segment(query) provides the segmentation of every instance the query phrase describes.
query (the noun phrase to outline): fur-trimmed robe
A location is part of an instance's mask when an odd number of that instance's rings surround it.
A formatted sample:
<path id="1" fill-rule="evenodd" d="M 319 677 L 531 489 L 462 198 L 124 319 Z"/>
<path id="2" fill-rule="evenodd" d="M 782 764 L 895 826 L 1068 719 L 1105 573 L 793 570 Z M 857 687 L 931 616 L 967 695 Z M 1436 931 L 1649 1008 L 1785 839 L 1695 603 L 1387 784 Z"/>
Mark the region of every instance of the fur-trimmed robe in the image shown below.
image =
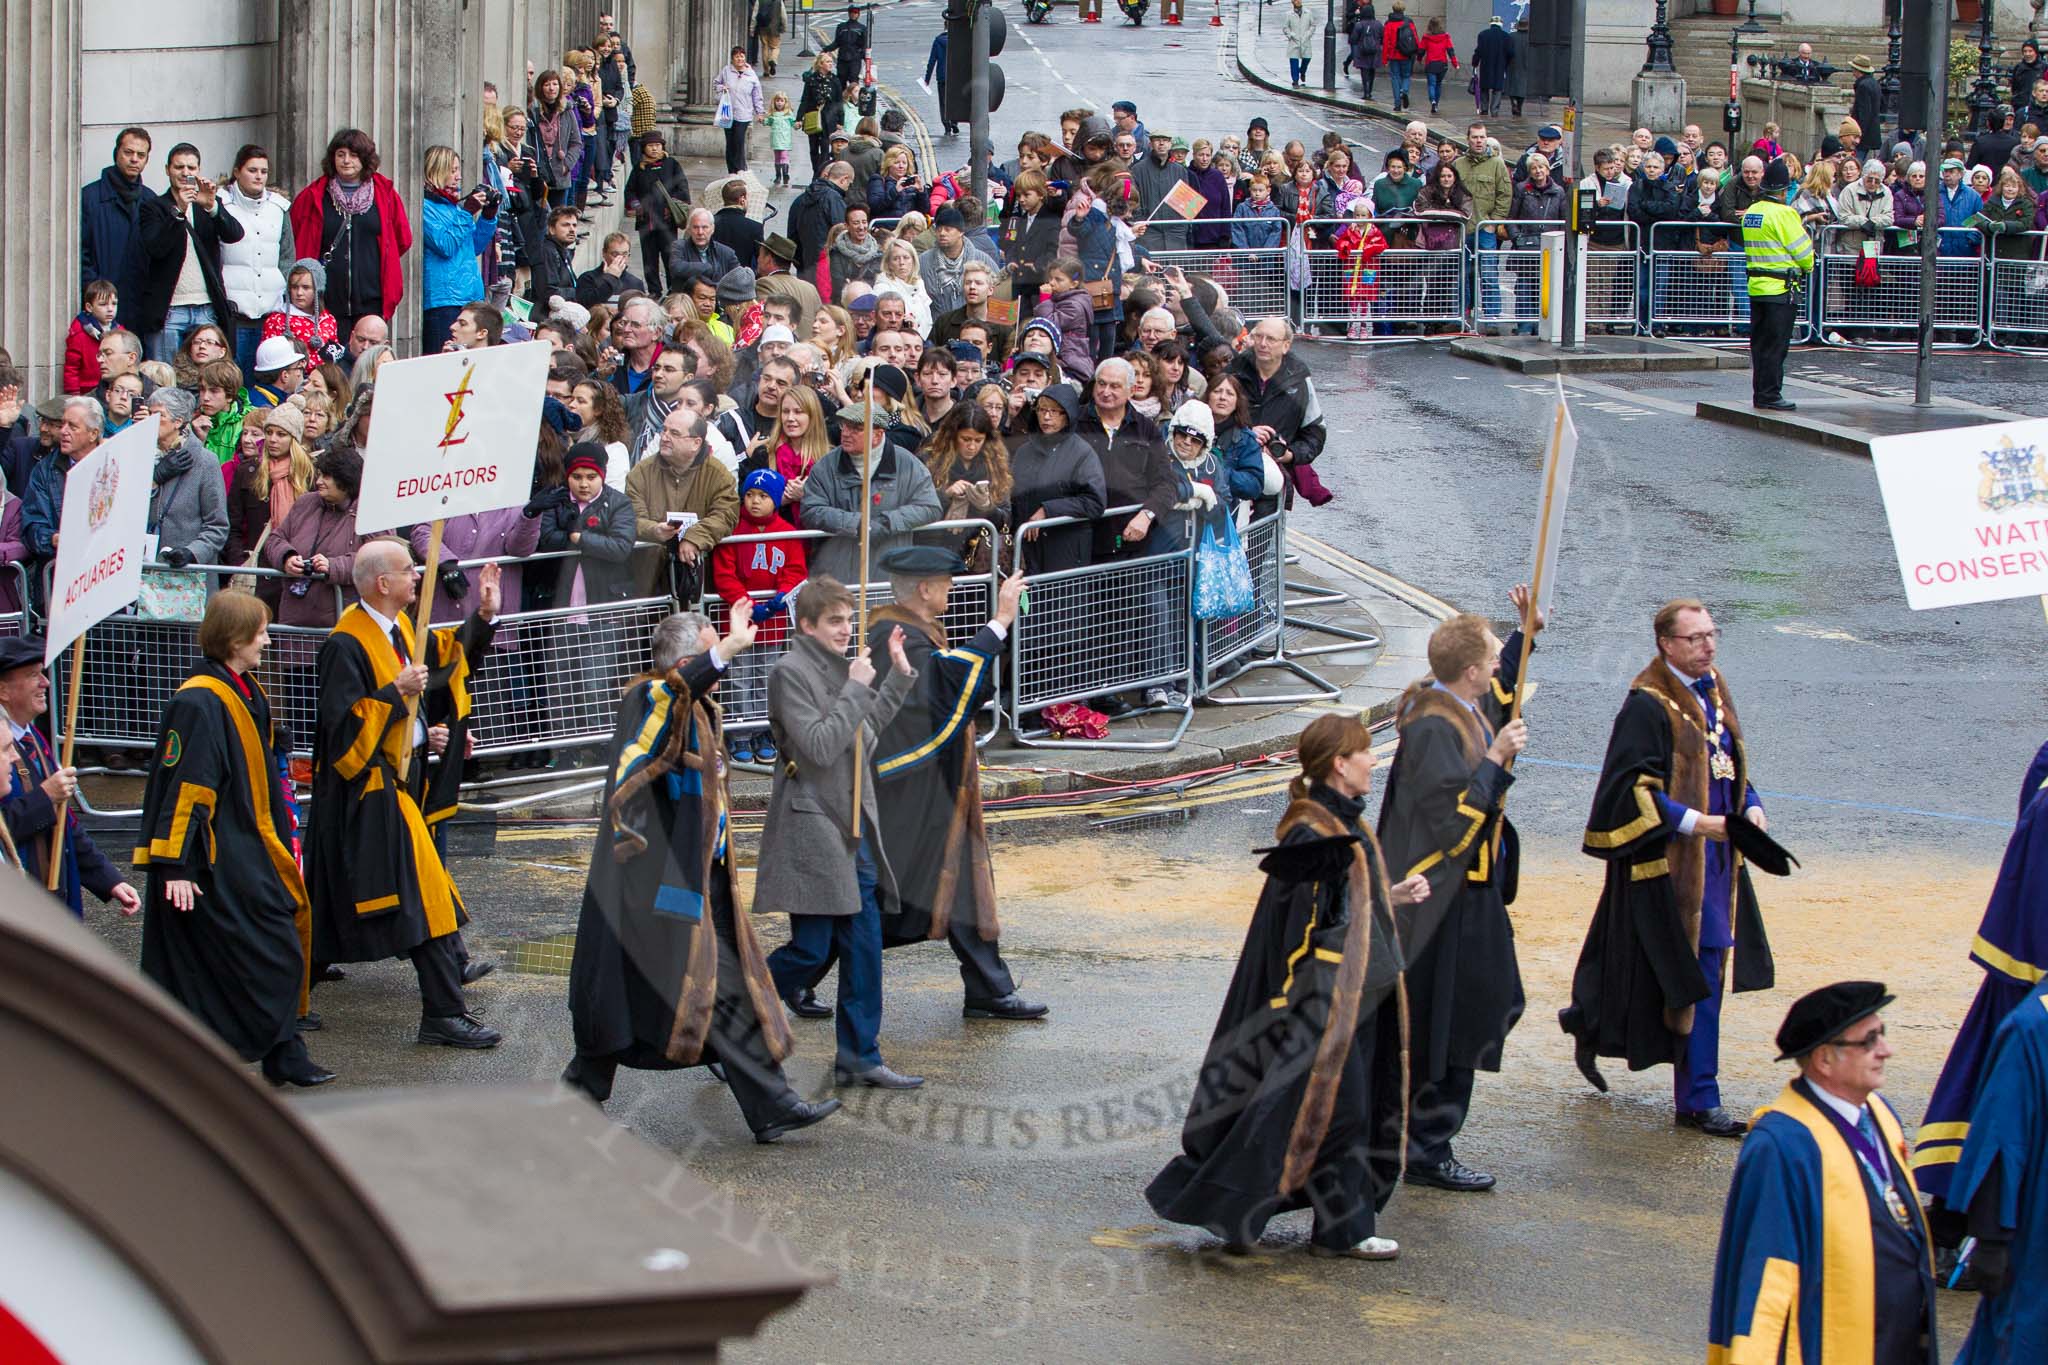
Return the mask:
<path id="1" fill-rule="evenodd" d="M 579 1054 L 648 1070 L 692 1066 L 719 1058 L 706 1045 L 722 994 L 737 1012 L 752 1010 L 768 1057 L 778 1063 L 791 1052 L 791 1034 L 750 920 L 734 893 L 728 856 L 721 854 L 727 811 L 721 713 L 709 694 L 720 676 L 708 655 L 697 655 L 663 678 L 647 678 L 628 688 L 612 740 L 604 812 L 588 873 L 571 972 L 569 1003 Z M 720 982 L 716 920 L 729 913 L 741 980 Z"/>
<path id="2" fill-rule="evenodd" d="M 1693 1006 L 1711 992 L 1698 955 L 1705 876 L 1705 836 L 1681 836 L 1663 817 L 1657 793 L 1705 814 L 1709 802 L 1710 756 L 1705 712 L 1699 701 L 1659 657 L 1637 676 L 1613 727 L 1582 851 L 1607 863 L 1606 881 L 1574 974 L 1572 1004 L 1560 1018 L 1565 1030 L 1602 1056 L 1624 1058 L 1632 1071 L 1675 1061 L 1692 1028 Z M 1732 987 L 1736 992 L 1768 989 L 1775 983 L 1773 958 L 1747 866 L 1731 848 Z M 1739 796 L 1749 788 L 1749 770 L 1741 728 L 1723 675 L 1715 671 L 1716 705 L 1732 743 L 1735 772 L 1732 788 Z"/>
<path id="3" fill-rule="evenodd" d="M 1262 864 L 1268 875 L 1211 1040 L 1183 1130 L 1183 1151 L 1149 1184 L 1146 1197 L 1162 1218 L 1206 1228 L 1231 1243 L 1255 1243 L 1271 1215 L 1315 1206 L 1319 1222 L 1339 1223 L 1375 1200 L 1363 1156 L 1371 1107 L 1371 1034 L 1358 1032 L 1399 985 L 1401 967 L 1384 859 L 1370 829 L 1333 811 L 1344 799 L 1319 787 L 1291 803 L 1278 829 L 1281 849 Z M 1327 845 L 1308 860 L 1285 850 L 1348 836 L 1356 842 Z"/>

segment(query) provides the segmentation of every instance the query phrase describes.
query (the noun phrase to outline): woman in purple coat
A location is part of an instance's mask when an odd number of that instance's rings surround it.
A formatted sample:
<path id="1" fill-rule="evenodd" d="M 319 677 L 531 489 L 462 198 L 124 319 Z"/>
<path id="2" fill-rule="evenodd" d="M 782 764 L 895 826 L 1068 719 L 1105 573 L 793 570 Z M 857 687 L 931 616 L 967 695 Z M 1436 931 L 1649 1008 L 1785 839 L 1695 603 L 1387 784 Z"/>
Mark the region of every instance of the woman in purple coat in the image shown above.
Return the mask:
<path id="1" fill-rule="evenodd" d="M 531 555 L 537 548 L 542 520 L 526 516 L 520 506 L 450 518 L 445 522 L 438 580 L 433 589 L 432 620 L 438 624 L 464 621 L 476 608 L 478 600 L 477 572 L 455 568 L 458 562 Z M 508 563 L 501 567 L 501 592 L 503 601 L 520 602 L 522 569 L 518 564 Z M 410 538 L 415 557 L 424 565 L 431 541 L 431 522 L 414 525 Z M 499 626 L 494 642 L 509 643 L 507 627 Z"/>
<path id="2" fill-rule="evenodd" d="M 1212 144 L 1206 139 L 1197 139 L 1191 146 L 1188 184 L 1203 196 L 1205 202 L 1190 231 L 1190 242 L 1194 247 L 1207 249 L 1226 248 L 1230 245 L 1230 220 L 1233 210 L 1232 180 L 1215 164 Z"/>

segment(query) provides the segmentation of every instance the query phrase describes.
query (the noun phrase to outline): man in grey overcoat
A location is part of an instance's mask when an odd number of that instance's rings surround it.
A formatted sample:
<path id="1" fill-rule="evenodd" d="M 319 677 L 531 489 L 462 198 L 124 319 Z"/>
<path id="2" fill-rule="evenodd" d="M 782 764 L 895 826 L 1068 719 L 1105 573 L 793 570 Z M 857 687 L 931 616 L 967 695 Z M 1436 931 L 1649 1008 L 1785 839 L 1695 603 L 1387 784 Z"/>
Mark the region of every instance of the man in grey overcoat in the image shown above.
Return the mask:
<path id="1" fill-rule="evenodd" d="M 889 637 L 890 672 L 878 689 L 873 654 L 848 660 L 855 599 L 844 585 L 824 575 L 804 582 L 793 603 L 799 635 L 768 677 L 769 727 L 779 752 L 759 857 L 755 905 L 791 914 L 791 940 L 767 958 L 780 997 L 791 1003 L 838 957 L 836 1083 L 907 1089 L 922 1085 L 922 1078 L 898 1074 L 883 1063 L 879 1046 L 882 946 L 878 887 L 892 877 L 876 831 L 875 740 L 903 703 L 918 676 L 906 659 L 900 628 Z M 859 825 L 854 824 L 854 778 L 858 767 L 861 781 Z"/>

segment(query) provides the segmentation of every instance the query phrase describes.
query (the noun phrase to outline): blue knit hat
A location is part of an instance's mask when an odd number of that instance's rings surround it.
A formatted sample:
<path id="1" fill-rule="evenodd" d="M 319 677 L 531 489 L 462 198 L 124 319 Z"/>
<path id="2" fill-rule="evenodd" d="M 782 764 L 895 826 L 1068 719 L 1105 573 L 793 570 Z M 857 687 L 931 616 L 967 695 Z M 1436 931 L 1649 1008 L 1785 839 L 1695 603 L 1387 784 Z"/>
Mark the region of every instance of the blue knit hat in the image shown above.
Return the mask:
<path id="1" fill-rule="evenodd" d="M 758 490 L 767 494 L 776 507 L 780 507 L 786 487 L 786 479 L 773 469 L 759 468 L 748 474 L 742 485 L 741 491 L 743 498 L 746 493 Z"/>

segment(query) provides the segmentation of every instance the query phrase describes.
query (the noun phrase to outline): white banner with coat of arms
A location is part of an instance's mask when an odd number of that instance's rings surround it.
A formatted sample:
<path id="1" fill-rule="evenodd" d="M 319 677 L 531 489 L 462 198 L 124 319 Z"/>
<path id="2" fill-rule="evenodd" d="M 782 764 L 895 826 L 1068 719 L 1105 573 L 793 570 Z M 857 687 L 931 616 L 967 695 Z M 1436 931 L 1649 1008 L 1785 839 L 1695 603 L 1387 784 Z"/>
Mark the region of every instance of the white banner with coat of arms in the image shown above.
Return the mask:
<path id="1" fill-rule="evenodd" d="M 1871 442 L 1871 453 L 1892 533 L 1909 606 L 1918 610 L 2048 593 L 2048 419 L 1882 437 Z"/>
<path id="2" fill-rule="evenodd" d="M 64 648 L 100 621 L 135 602 L 140 590 L 159 418 L 146 412 L 73 466 L 66 476 L 51 586 L 45 663 L 52 664 Z"/>

